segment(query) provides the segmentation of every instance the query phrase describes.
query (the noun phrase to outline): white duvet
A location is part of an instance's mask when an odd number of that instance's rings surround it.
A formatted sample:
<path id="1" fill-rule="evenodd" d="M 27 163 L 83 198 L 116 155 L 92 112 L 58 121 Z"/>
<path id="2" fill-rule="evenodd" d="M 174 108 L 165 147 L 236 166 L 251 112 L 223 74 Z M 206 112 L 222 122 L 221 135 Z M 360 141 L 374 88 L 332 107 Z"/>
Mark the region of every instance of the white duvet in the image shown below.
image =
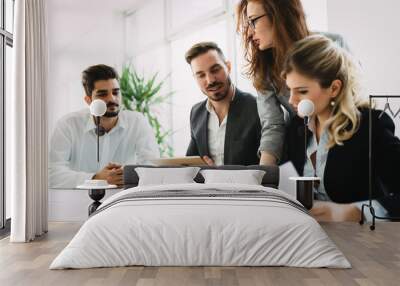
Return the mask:
<path id="1" fill-rule="evenodd" d="M 260 190 L 298 204 L 298 202 L 283 192 L 275 189 L 259 186 L 223 184 L 194 184 L 136 187 L 123 191 L 107 199 L 100 207 L 98 213 L 88 219 L 65 249 L 61 252 L 51 264 L 49 269 L 105 267 L 136 265 L 157 266 L 278 266 L 351 268 L 350 263 L 313 218 L 299 208 L 278 200 L 266 200 L 261 198 L 231 197 L 201 197 L 145 198 L 121 201 L 113 204 L 124 196 L 137 195 L 137 192 L 156 191 L 183 190 L 205 192 L 210 189 L 221 191 L 233 191 Z"/>

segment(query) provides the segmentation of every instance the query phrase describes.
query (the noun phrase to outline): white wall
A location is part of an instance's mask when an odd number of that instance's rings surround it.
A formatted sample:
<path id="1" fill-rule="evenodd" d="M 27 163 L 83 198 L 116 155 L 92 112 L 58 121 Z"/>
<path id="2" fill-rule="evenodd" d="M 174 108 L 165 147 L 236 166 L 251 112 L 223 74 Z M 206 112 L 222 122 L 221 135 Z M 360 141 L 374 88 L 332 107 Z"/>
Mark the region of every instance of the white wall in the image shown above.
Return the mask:
<path id="1" fill-rule="evenodd" d="M 305 11 L 307 23 L 310 30 L 315 31 L 327 31 L 328 27 L 328 22 L 327 1 L 329 0 L 302 0 L 302 4 Z"/>
<path id="2" fill-rule="evenodd" d="M 90 65 L 103 63 L 115 67 L 119 72 L 125 60 L 125 32 L 124 11 L 135 7 L 144 0 L 67 0 L 49 0 L 47 4 L 49 48 L 49 73 L 48 124 L 50 137 L 58 119 L 66 114 L 86 107 L 84 100 L 84 92 L 81 82 L 81 72 Z M 91 201 L 85 191 L 69 190 L 49 190 L 49 221 L 84 221 L 87 217 L 87 208 Z"/>
<path id="3" fill-rule="evenodd" d="M 49 191 L 48 198 L 49 202 L 48 209 L 48 217 L 49 221 L 59 221 L 78 222 L 82 222 L 88 219 L 88 208 L 94 201 L 89 197 L 88 190 L 71 190 L 53 189 Z M 116 189 L 108 189 L 102 201 L 113 195 L 117 193 L 122 190 Z"/>
<path id="4" fill-rule="evenodd" d="M 344 36 L 350 47 L 355 57 L 359 59 L 363 67 L 365 82 L 365 86 L 369 94 L 395 94 L 400 95 L 400 74 L 399 70 L 400 64 L 400 36 L 399 32 L 400 22 L 400 18 L 398 14 L 400 10 L 400 1 L 396 0 L 328 0 L 328 27 L 329 31 L 336 32 Z M 391 104 L 396 112 L 400 107 L 400 99 L 392 99 Z M 400 133 L 400 121 L 398 117 L 395 121 L 396 125 L 396 133 L 398 137 Z M 378 106 L 382 106 L 384 101 L 380 100 Z"/>
<path id="5" fill-rule="evenodd" d="M 166 41 L 165 12 L 165 6 L 164 1 L 156 0 L 150 0 L 145 3 L 139 8 L 126 15 L 125 21 L 126 31 L 125 64 L 131 63 L 134 68 L 147 79 L 158 72 L 157 81 L 164 81 L 163 87 L 160 91 L 160 95 L 165 95 L 171 90 L 170 85 L 170 72 L 169 68 L 170 53 L 169 46 Z M 165 131 L 170 129 L 171 123 L 171 98 L 166 102 L 151 110 L 157 114 L 159 120 Z"/>
<path id="6" fill-rule="evenodd" d="M 83 1 L 77 0 L 52 0 L 47 4 L 48 16 L 49 60 L 49 98 L 48 102 L 49 110 L 49 135 L 53 130 L 56 121 L 65 114 L 84 108 L 87 104 L 83 101 L 84 91 L 81 84 L 81 72 L 88 66 L 101 63 L 112 66 L 120 70 L 124 57 L 125 28 L 122 8 L 127 8 L 129 3 L 121 2 L 118 6 L 118 1 L 114 1 L 115 6 L 111 5 L 113 1 L 101 0 L 87 0 Z"/>

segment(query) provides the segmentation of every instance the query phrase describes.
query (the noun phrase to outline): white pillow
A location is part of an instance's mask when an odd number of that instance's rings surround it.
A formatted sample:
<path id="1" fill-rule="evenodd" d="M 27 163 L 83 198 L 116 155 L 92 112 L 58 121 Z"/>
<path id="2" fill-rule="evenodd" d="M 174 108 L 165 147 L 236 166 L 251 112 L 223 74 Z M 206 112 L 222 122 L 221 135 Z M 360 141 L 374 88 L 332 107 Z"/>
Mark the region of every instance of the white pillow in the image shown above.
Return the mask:
<path id="1" fill-rule="evenodd" d="M 154 185 L 177 184 L 190 183 L 194 183 L 194 179 L 200 169 L 199 167 L 194 167 L 172 168 L 151 168 L 139 167 L 134 169 L 137 173 L 139 178 L 138 186 Z"/>
<path id="2" fill-rule="evenodd" d="M 261 170 L 218 170 L 211 169 L 207 170 L 203 170 L 200 172 L 205 180 L 205 184 L 212 183 L 231 183 L 242 184 L 257 185 L 261 185 L 264 176 L 266 172 Z"/>

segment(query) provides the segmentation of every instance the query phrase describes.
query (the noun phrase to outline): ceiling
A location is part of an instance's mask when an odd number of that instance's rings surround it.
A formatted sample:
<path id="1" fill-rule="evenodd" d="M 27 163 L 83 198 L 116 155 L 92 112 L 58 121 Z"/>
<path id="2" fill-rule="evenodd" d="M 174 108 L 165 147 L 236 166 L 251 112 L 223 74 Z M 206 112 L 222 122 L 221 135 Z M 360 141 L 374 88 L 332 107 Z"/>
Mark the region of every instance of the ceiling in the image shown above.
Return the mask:
<path id="1" fill-rule="evenodd" d="M 80 11 L 89 11 L 94 9 L 97 10 L 114 11 L 114 12 L 118 11 L 120 12 L 134 9 L 147 1 L 143 0 L 67 0 L 69 1 L 61 0 L 50 0 L 46 2 L 50 12 L 59 10 L 67 12 Z"/>
<path id="2" fill-rule="evenodd" d="M 76 42 L 80 41 L 86 37 L 94 34 L 96 35 L 100 34 L 102 30 L 106 30 L 111 28 L 120 29 L 121 25 L 118 21 L 122 21 L 122 16 L 124 11 L 131 11 L 136 9 L 146 2 L 145 0 L 56 0 L 50 0 L 46 2 L 47 6 L 48 24 L 48 32 L 50 47 L 53 52 L 62 51 L 71 47 L 77 47 Z"/>

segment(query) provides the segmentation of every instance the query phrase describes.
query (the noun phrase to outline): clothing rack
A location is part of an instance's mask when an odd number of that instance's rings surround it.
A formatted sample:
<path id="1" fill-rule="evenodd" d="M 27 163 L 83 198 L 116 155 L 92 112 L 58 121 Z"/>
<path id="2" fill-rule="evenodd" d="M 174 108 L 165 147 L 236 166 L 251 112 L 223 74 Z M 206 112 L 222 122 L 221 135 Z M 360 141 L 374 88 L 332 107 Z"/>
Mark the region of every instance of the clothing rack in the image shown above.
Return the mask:
<path id="1" fill-rule="evenodd" d="M 400 100 L 400 95 L 369 95 L 369 204 L 362 204 L 361 214 L 361 218 L 359 223 L 362 225 L 364 222 L 364 209 L 368 207 L 372 216 L 372 223 L 370 226 L 370 230 L 375 230 L 375 219 L 386 219 L 394 221 L 400 221 L 400 217 L 381 217 L 376 215 L 374 208 L 372 205 L 372 190 L 373 186 L 372 165 L 372 130 L 373 132 L 372 123 L 372 108 L 373 98 L 384 98 L 388 101 L 389 98 L 399 98 Z M 396 115 L 399 113 L 397 111 Z"/>

